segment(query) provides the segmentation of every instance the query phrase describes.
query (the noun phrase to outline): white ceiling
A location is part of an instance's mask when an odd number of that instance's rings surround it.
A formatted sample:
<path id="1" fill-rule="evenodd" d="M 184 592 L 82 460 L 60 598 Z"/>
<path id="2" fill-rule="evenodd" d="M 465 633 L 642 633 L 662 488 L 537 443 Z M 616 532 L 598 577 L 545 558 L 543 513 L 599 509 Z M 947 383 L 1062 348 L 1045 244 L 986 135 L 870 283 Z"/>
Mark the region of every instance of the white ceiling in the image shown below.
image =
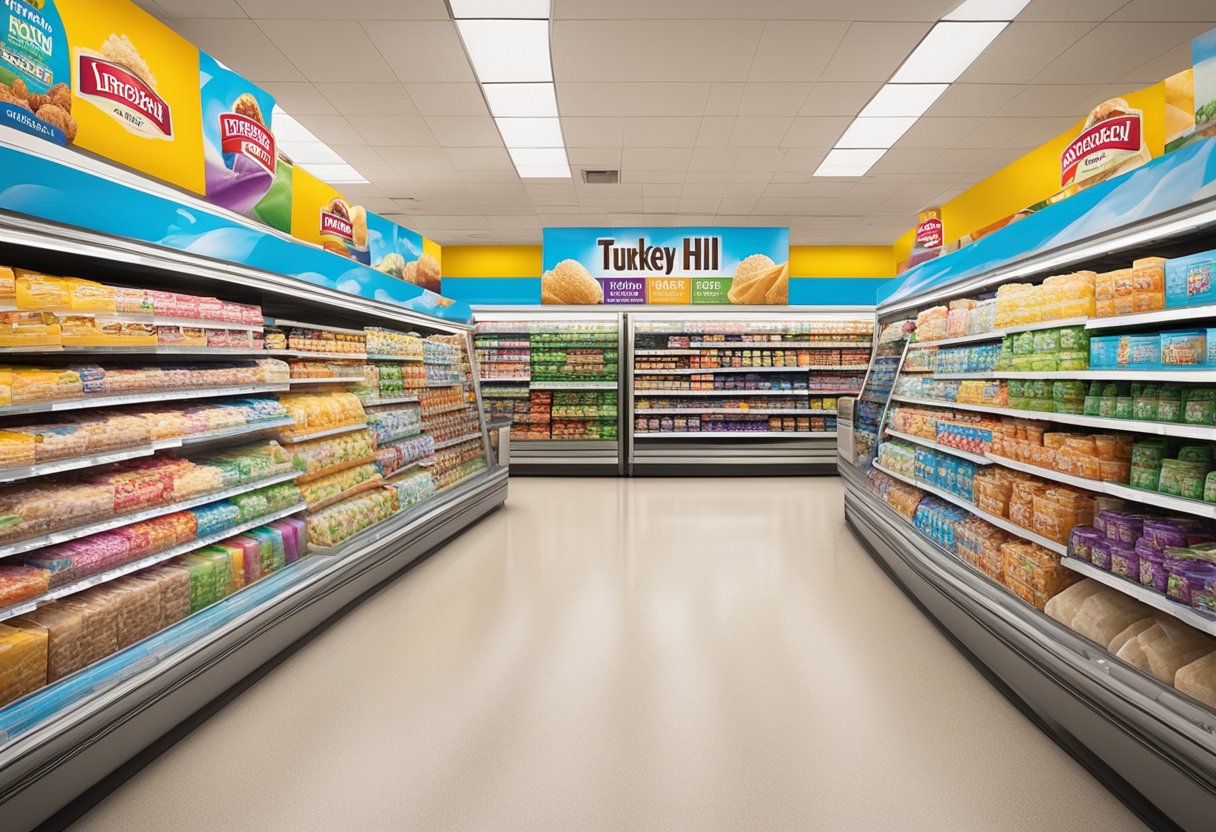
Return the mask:
<path id="1" fill-rule="evenodd" d="M 787 225 L 796 244 L 889 244 L 913 224 L 915 211 L 943 202 L 1074 123 L 1086 110 L 1104 99 L 1160 80 L 1190 65 L 1190 38 L 1216 25 L 1214 0 L 1034 0 L 927 113 L 864 178 L 812 179 L 811 173 L 860 109 L 939 18 L 959 4 L 953 0 L 554 0 L 551 41 L 559 107 L 572 168 L 621 168 L 621 185 L 520 180 L 498 136 L 443 0 L 136 0 L 186 37 L 274 94 L 282 106 L 353 165 L 372 184 L 341 187 L 351 198 L 444 244 L 536 244 L 545 225 Z"/>

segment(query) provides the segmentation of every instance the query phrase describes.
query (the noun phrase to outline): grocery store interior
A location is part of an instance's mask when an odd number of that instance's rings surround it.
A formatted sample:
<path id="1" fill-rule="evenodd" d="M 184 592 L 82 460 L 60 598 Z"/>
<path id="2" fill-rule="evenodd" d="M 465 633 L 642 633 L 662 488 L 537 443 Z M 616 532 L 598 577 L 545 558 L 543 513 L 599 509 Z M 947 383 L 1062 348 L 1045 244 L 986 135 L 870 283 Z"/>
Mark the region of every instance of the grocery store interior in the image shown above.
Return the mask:
<path id="1" fill-rule="evenodd" d="M 0 8 L 0 648 L 0 830 L 871 830 L 1211 830 L 1216 814 L 1216 7 L 1210 0 L 378 0 L 7 0 Z"/>

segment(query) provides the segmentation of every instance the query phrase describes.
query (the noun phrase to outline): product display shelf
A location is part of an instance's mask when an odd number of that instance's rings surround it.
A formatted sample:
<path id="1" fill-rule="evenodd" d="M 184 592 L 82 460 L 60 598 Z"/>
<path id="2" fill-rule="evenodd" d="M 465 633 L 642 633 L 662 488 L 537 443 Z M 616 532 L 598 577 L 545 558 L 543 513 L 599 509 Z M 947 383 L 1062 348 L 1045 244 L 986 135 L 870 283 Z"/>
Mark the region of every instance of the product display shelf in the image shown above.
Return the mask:
<path id="1" fill-rule="evenodd" d="M 424 363 L 423 356 L 413 356 L 386 354 L 368 354 L 364 356 L 368 361 L 375 362 L 394 362 L 417 363 Z"/>
<path id="2" fill-rule="evenodd" d="M 244 532 L 302 512 L 307 508 L 302 502 L 288 508 L 236 524 L 223 530 L 173 547 L 112 569 L 65 584 L 27 601 L 21 603 L 0 608 L 0 621 L 24 615 L 52 602 L 84 591 L 93 587 L 139 571 L 239 535 Z"/>
<path id="3" fill-rule="evenodd" d="M 481 438 L 481 433 L 470 433 L 465 435 L 442 441 L 435 442 L 435 449 L 438 450 L 449 447 L 476 440 Z"/>
<path id="4" fill-rule="evenodd" d="M 158 450 L 175 448 L 182 446 L 179 439 L 148 443 L 141 445 L 83 456 L 73 457 L 29 465 L 0 468 L 0 484 L 103 465 L 153 455 Z"/>
<path id="5" fill-rule="evenodd" d="M 944 445 L 917 435 L 899 432 L 887 427 L 886 435 L 936 450 L 982 465 L 989 465 L 996 461 L 1004 462 L 997 458 L 971 453 L 948 445 Z"/>
<path id="6" fill-rule="evenodd" d="M 531 388 L 535 390 L 616 390 L 618 386 L 617 382 L 609 381 L 539 381 L 533 380 L 530 384 Z"/>
<path id="7" fill-rule="evenodd" d="M 813 438 L 836 437 L 836 431 L 777 431 L 768 430 L 764 431 L 673 431 L 650 433 L 642 431 L 635 431 L 635 436 L 639 438 L 649 438 L 658 437 L 669 439 L 722 438 L 749 438 L 758 437 L 770 439 Z"/>
<path id="8" fill-rule="evenodd" d="M 0 545 L 0 557 L 23 553 L 66 542 L 134 523 L 213 503 L 257 489 L 291 480 L 296 476 L 294 472 L 285 472 L 233 487 L 137 512 L 115 515 L 103 520 L 22 540 Z"/>
<path id="9" fill-rule="evenodd" d="M 348 376 L 350 377 L 318 378 L 292 378 L 290 387 L 294 388 L 335 385 L 359 385 L 363 384 L 365 380 L 363 376 Z"/>
<path id="10" fill-rule="evenodd" d="M 356 431 L 368 429 L 366 422 L 361 422 L 300 434 L 293 434 L 285 433 L 281 435 L 281 442 L 292 444 L 305 442 L 326 437 L 340 435 Z"/>
<path id="11" fill-rule="evenodd" d="M 340 559 L 306 557 L 180 619 L 148 637 L 67 676 L 26 694 L 0 687 L 0 799 L 6 821 L 21 829 L 40 823 L 139 751 L 361 596 L 506 501 L 506 471 L 484 468 L 446 492 L 385 520 L 358 550 L 346 550 Z M 0 212 L 0 265 L 31 269 L 46 275 L 74 275 L 141 288 L 173 287 L 174 292 L 262 308 L 258 325 L 210 327 L 258 331 L 278 339 L 271 326 L 332 330 L 353 339 L 364 338 L 365 327 L 388 327 L 401 332 L 444 333 L 468 343 L 470 329 L 460 304 L 430 313 L 326 288 L 337 275 L 362 266 L 330 256 L 336 274 L 317 274 L 315 282 L 22 215 Z M 38 414 L 42 424 L 59 412 L 165 403 L 206 404 L 207 400 L 242 399 L 261 394 L 315 395 L 344 395 L 342 384 L 362 384 L 363 378 L 290 380 L 268 365 L 266 381 L 246 383 L 247 373 L 231 373 L 245 383 L 163 389 L 138 381 L 146 392 L 33 402 L 0 408 L 0 416 Z M 30 155 L 49 156 L 77 176 L 87 176 L 203 214 L 221 214 L 216 222 L 236 224 L 282 248 L 290 239 L 177 191 L 86 156 L 30 140 L 9 130 L 0 143 Z M 155 563 L 176 568 L 184 555 L 307 510 L 298 503 L 276 512 L 207 535 L 35 596 L 37 608 L 67 602 L 65 595 L 119 597 Z M 243 511 L 261 501 L 244 493 L 293 481 L 298 472 L 290 471 L 188 499 L 0 546 L 6 565 L 22 563 L 27 551 L 230 500 Z M 363 362 L 364 353 L 284 349 L 166 348 L 63 349 L 61 355 L 93 354 L 103 366 L 142 368 L 161 365 L 160 359 L 136 364 L 143 356 L 163 356 L 186 369 L 213 369 L 217 360 L 252 359 Z M 234 446 L 254 435 L 289 427 L 295 420 L 284 418 L 152 444 L 153 459 L 180 447 L 227 443 Z M 64 361 L 48 349 L 13 351 L 7 363 L 35 367 Z M 53 469 L 32 466 L 20 474 L 31 484 Z M 5 623 L 27 628 L 11 609 L 4 612 Z M 130 355 L 109 365 L 101 356 Z M 209 324 L 192 319 L 179 322 L 190 327 Z M 58 461 L 74 469 L 81 460 Z"/>
<path id="12" fill-rule="evenodd" d="M 445 413 L 459 411 L 468 409 L 469 405 L 463 401 L 459 403 L 436 408 L 429 408 L 423 407 L 422 412 L 423 417 Z"/>
<path id="13" fill-rule="evenodd" d="M 433 463 L 435 457 L 432 456 L 412 461 L 383 479 L 380 484 L 390 484 L 408 474 L 415 472 L 420 468 L 424 468 Z"/>
<path id="14" fill-rule="evenodd" d="M 1176 618 L 1200 631 L 1216 636 L 1216 615 L 1184 605 L 1152 589 L 1081 560 L 1065 556 L 1061 561 L 1065 567 L 1128 595 L 1158 610 Z"/>
<path id="15" fill-rule="evenodd" d="M 354 486 L 338 494 L 306 505 L 307 512 L 314 513 L 383 486 L 383 478 L 377 478 Z"/>
<path id="16" fill-rule="evenodd" d="M 92 396 L 16 405 L 0 406 L 0 416 L 20 415 L 38 413 L 49 413 L 73 410 L 137 405 L 181 400 L 186 397 L 192 398 L 242 397 L 270 393 L 287 392 L 291 385 L 284 383 L 215 387 L 206 387 L 113 396 Z"/>
<path id="17" fill-rule="evenodd" d="M 419 397 L 415 396 L 393 396 L 395 397 L 383 398 L 363 403 L 365 408 L 383 407 L 394 406 L 404 404 L 419 403 Z"/>
<path id="18" fill-rule="evenodd" d="M 689 348 L 695 348 L 685 352 L 674 350 L 658 350 L 655 354 L 700 354 L 701 351 L 709 349 L 750 349 L 755 350 L 856 348 L 869 350 L 872 346 L 871 338 L 865 340 L 847 341 L 743 341 L 726 342 L 708 341 L 689 342 Z M 639 351 L 637 354 L 646 354 Z"/>
<path id="19" fill-rule="evenodd" d="M 836 415 L 838 411 L 831 409 L 823 409 L 801 408 L 796 409 L 730 408 L 715 408 L 710 405 L 703 408 L 634 408 L 635 415 L 668 415 L 693 414 L 734 415 L 780 415 Z"/>
<path id="20" fill-rule="evenodd" d="M 1202 320 L 1216 318 L 1216 304 L 1201 305 L 1163 309 L 1153 311 L 1113 316 L 1088 318 L 1084 320 L 1085 328 L 1091 330 L 1120 329 L 1144 326 L 1164 325 L 1171 329 L 1176 323 Z"/>
<path id="21" fill-rule="evenodd" d="M 894 471 L 876 462 L 872 466 L 893 478 L 921 489 L 957 506 L 1003 530 L 1044 547 L 1049 550 L 1061 555 L 1066 554 L 1066 546 L 1022 527 L 1005 518 L 982 510 L 972 502 L 949 491 L 907 475 Z"/>

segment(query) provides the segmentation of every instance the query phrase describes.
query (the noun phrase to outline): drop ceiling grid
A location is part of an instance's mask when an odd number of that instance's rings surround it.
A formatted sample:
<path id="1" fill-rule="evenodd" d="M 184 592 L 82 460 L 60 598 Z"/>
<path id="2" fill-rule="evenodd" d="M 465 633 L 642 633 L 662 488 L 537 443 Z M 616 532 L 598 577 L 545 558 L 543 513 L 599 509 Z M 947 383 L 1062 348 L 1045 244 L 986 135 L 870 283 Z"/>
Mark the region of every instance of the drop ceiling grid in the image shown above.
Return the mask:
<path id="1" fill-rule="evenodd" d="M 1156 81 L 1189 64 L 1189 39 L 1216 23 L 1216 4 L 1206 0 L 1035 0 L 864 178 L 816 180 L 810 175 L 849 123 L 925 33 L 958 0 L 753 0 L 743 5 L 734 0 L 553 0 L 553 65 L 565 139 L 573 168 L 621 168 L 620 185 L 520 181 L 494 127 L 443 0 L 211 0 L 138 0 L 140 5 L 276 96 L 281 105 L 367 177 L 369 185 L 343 187 L 354 199 L 443 243 L 537 243 L 543 226 L 619 224 L 789 225 L 793 243 L 888 244 L 910 226 L 916 209 L 941 203 L 1075 123 L 1086 109 L 1109 97 Z"/>

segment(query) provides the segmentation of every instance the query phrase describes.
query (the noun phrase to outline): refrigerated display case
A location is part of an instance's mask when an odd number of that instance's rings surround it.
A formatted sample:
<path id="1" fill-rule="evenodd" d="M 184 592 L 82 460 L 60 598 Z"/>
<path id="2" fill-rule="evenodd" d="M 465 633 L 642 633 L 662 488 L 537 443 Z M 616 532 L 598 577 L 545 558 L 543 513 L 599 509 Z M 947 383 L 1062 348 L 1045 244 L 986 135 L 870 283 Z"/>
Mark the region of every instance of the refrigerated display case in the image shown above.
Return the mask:
<path id="1" fill-rule="evenodd" d="M 620 407 L 623 315 L 619 314 L 547 309 L 527 313 L 478 310 L 475 340 L 481 393 L 487 419 L 511 418 L 510 444 L 512 466 L 516 473 L 615 474 L 620 472 Z"/>
<path id="2" fill-rule="evenodd" d="M 907 276 L 878 308 L 880 340 L 861 399 L 847 404 L 850 454 L 839 456 L 847 522 L 891 577 L 942 626 L 1003 693 L 1156 828 L 1209 829 L 1216 807 L 1216 327 L 1211 231 L 1216 225 L 1210 141 L 1156 162 L 1092 195 L 1088 207 L 1062 203 Z M 1162 164 L 1181 169 L 1166 187 L 1153 174 Z M 1195 192 L 1171 205 L 1161 202 L 1182 184 Z"/>
<path id="3" fill-rule="evenodd" d="M 631 474 L 693 473 L 830 472 L 835 459 L 837 398 L 857 394 L 870 362 L 873 317 L 865 313 L 816 310 L 766 313 L 749 310 L 746 315 L 736 312 L 631 313 L 627 318 L 630 358 L 627 462 Z"/>
<path id="4" fill-rule="evenodd" d="M 492 463 L 471 364 L 472 326 L 245 266 L 0 211 L 0 354 L 4 355 L 0 400 L 0 742 L 0 827 L 32 828 L 350 603 L 506 501 L 507 471 Z M 72 156 L 70 164 L 181 203 L 183 213 L 216 211 L 201 202 L 84 157 Z"/>

